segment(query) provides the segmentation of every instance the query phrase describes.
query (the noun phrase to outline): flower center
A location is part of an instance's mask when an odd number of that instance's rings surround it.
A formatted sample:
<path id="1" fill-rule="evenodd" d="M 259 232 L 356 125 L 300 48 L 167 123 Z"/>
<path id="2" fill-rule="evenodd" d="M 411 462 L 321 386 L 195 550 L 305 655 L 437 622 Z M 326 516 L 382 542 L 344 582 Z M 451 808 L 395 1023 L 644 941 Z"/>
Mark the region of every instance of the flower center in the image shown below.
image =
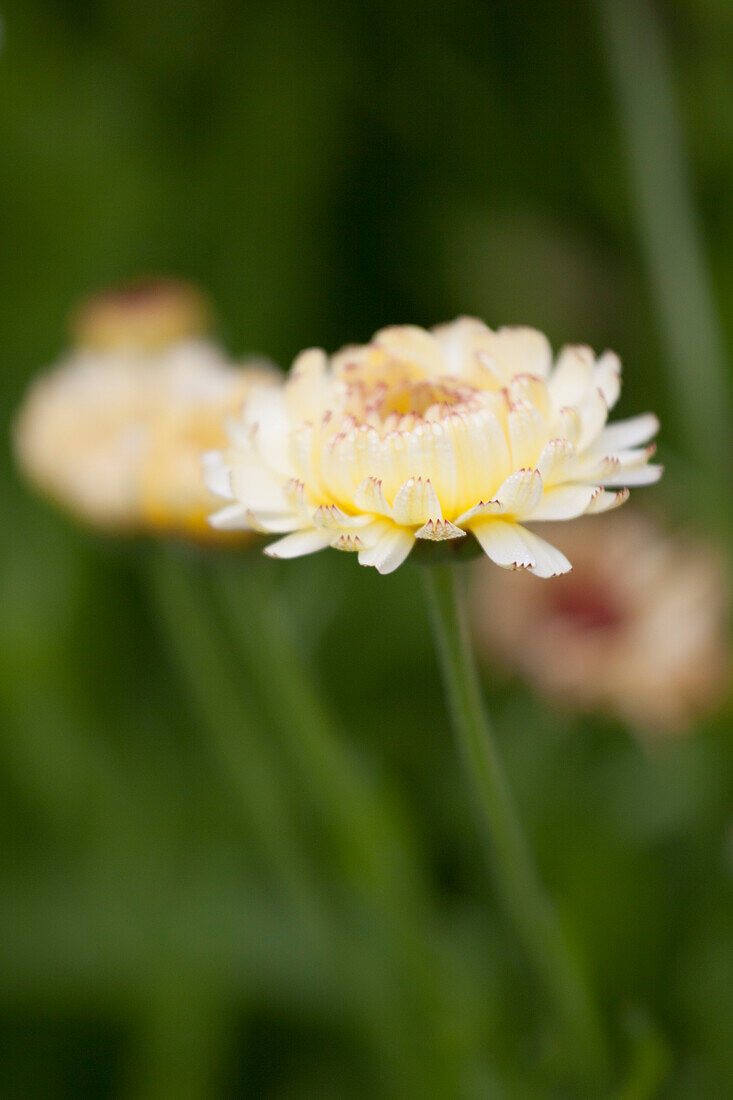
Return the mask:
<path id="1" fill-rule="evenodd" d="M 420 382 L 406 382 L 392 386 L 385 386 L 379 398 L 379 403 L 375 410 L 385 419 L 392 413 L 403 415 L 412 414 L 423 418 L 437 407 L 458 405 L 465 399 L 465 395 L 441 381 L 422 381 Z"/>
<path id="2" fill-rule="evenodd" d="M 355 424 L 366 423 L 385 434 L 397 428 L 412 428 L 417 422 L 441 420 L 451 413 L 470 404 L 477 391 L 471 386 L 457 386 L 452 380 L 434 379 L 424 379 L 416 380 L 402 375 L 396 379 L 382 380 L 371 386 L 366 386 L 362 381 L 349 386 L 344 410 Z"/>

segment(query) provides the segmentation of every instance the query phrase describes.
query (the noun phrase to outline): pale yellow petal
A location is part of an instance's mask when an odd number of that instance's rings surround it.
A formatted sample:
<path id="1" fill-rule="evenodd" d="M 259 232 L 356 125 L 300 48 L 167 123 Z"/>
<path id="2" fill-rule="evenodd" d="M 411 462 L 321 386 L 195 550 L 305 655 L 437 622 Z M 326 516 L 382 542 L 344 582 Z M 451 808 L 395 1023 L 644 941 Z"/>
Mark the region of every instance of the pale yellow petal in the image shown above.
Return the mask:
<path id="1" fill-rule="evenodd" d="M 506 326 L 500 328 L 493 336 L 492 355 L 504 379 L 506 384 L 517 374 L 531 374 L 542 378 L 548 376 L 552 358 L 551 348 L 546 336 L 542 332 L 527 326 Z"/>
<path id="2" fill-rule="evenodd" d="M 213 494 L 230 500 L 234 498 L 231 481 L 231 471 L 224 461 L 224 454 L 220 451 L 209 451 L 202 456 L 202 462 L 205 485 Z"/>
<path id="3" fill-rule="evenodd" d="M 409 478 L 400 488 L 396 494 L 392 504 L 392 511 L 395 522 L 400 525 L 411 526 L 425 523 L 430 520 L 437 520 L 442 519 L 442 512 L 439 500 L 430 480 L 419 478 Z"/>
<path id="4" fill-rule="evenodd" d="M 556 365 L 550 377 L 548 384 L 553 400 L 558 408 L 579 406 L 593 387 L 593 374 L 595 359 L 591 349 L 582 345 L 565 346 L 559 354 Z"/>
<path id="5" fill-rule="evenodd" d="M 525 569 L 540 577 L 547 578 L 569 571 L 572 567 L 563 554 L 544 540 L 517 524 L 510 523 L 500 519 L 494 520 L 478 521 L 472 527 L 473 533 L 488 556 L 497 564 L 504 568 L 515 569 Z"/>
<path id="6" fill-rule="evenodd" d="M 385 497 L 380 480 L 374 477 L 366 477 L 357 488 L 354 495 L 354 502 L 357 507 L 368 513 L 375 513 L 392 518 L 392 510 Z"/>
<path id="7" fill-rule="evenodd" d="M 280 559 L 288 559 L 307 555 L 318 551 L 328 546 L 333 536 L 331 531 L 312 529 L 300 531 L 290 534 L 266 547 L 264 551 L 270 557 Z"/>
<path id="8" fill-rule="evenodd" d="M 510 475 L 499 488 L 496 494 L 496 499 L 503 507 L 506 514 L 520 519 L 532 514 L 541 501 L 543 492 L 543 484 L 541 476 L 537 470 L 522 469 Z"/>
<path id="9" fill-rule="evenodd" d="M 538 459 L 537 466 L 545 486 L 548 487 L 565 482 L 573 477 L 577 466 L 577 455 L 575 447 L 567 439 L 552 439 L 545 445 Z"/>
<path id="10" fill-rule="evenodd" d="M 481 517 L 504 515 L 505 509 L 504 505 L 497 500 L 480 502 L 473 506 L 457 517 L 455 521 L 457 525 L 467 524 L 472 520 Z"/>
<path id="11" fill-rule="evenodd" d="M 414 536 L 404 528 L 385 524 L 380 536 L 375 542 L 373 546 L 359 552 L 359 561 L 362 565 L 375 567 L 382 574 L 389 574 L 400 566 L 408 556 L 414 545 Z"/>
<path id="12" fill-rule="evenodd" d="M 621 364 L 617 354 L 607 350 L 598 360 L 594 372 L 594 384 L 600 391 L 609 410 L 613 408 L 618 400 L 621 389 Z"/>
<path id="13" fill-rule="evenodd" d="M 575 518 L 585 513 L 598 493 L 598 489 L 594 486 L 576 485 L 569 484 L 552 487 L 545 490 L 541 499 L 531 514 L 525 517 L 534 521 L 567 520 Z"/>
<path id="14" fill-rule="evenodd" d="M 527 402 L 520 402 L 512 406 L 509 412 L 509 436 L 511 447 L 511 460 L 514 468 L 535 468 L 541 452 L 548 440 L 548 431 L 546 422 L 539 411 Z"/>
<path id="15" fill-rule="evenodd" d="M 627 501 L 630 495 L 629 490 L 626 488 L 613 492 L 609 492 L 604 489 L 596 492 L 591 502 L 586 510 L 586 514 L 598 514 L 618 508 Z"/>
<path id="16" fill-rule="evenodd" d="M 230 505 L 215 512 L 208 517 L 208 522 L 211 527 L 218 530 L 237 530 L 250 529 L 250 524 L 247 515 L 247 511 L 240 503 Z"/>
<path id="17" fill-rule="evenodd" d="M 608 454 L 645 444 L 659 431 L 659 420 L 654 414 L 648 413 L 607 425 L 598 440 L 598 446 L 603 449 L 604 453 Z"/>

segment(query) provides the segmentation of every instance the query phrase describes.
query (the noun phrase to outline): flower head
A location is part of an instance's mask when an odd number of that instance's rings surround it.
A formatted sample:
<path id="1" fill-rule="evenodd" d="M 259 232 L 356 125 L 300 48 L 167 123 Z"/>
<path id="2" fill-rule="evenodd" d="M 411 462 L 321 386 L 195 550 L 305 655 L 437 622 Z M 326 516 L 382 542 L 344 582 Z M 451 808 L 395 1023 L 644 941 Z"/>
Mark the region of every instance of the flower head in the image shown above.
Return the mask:
<path id="1" fill-rule="evenodd" d="M 475 630 L 484 651 L 526 676 L 542 693 L 583 710 L 598 708 L 613 711 L 643 730 L 675 732 L 718 701 L 726 684 L 731 657 L 725 629 L 728 600 L 725 573 L 720 558 L 710 547 L 664 534 L 654 522 L 631 511 L 613 522 L 603 519 L 550 532 L 573 559 L 574 571 L 551 586 L 537 586 L 517 578 L 509 585 L 502 574 L 477 568 L 472 596 Z"/>
<path id="2" fill-rule="evenodd" d="M 546 578 L 571 568 L 564 555 L 525 526 L 527 522 L 566 519 L 611 508 L 625 501 L 629 486 L 656 482 L 662 469 L 648 464 L 654 448 L 645 446 L 658 429 L 657 418 L 649 414 L 607 426 L 607 415 L 620 393 L 620 360 L 609 351 L 597 359 L 587 347 L 565 347 L 554 364 L 548 340 L 529 327 L 491 330 L 478 320 L 462 318 L 429 331 L 411 326 L 384 328 L 367 346 L 347 347 L 329 360 L 321 349 L 302 352 L 282 387 L 254 392 L 246 402 L 242 421 L 231 428 L 229 451 L 207 456 L 209 488 L 230 502 L 210 519 L 215 528 L 244 527 L 285 536 L 265 550 L 273 557 L 293 557 L 328 547 L 358 552 L 359 561 L 387 574 L 401 565 L 416 543 L 475 538 L 491 559 L 504 568 L 524 569 Z"/>
<path id="3" fill-rule="evenodd" d="M 77 333 L 80 344 L 56 366 L 32 382 L 15 424 L 15 453 L 25 474 L 41 490 L 87 523 L 119 531 L 155 531 L 210 539 L 217 536 L 205 520 L 215 502 L 204 484 L 200 461 L 201 452 L 225 443 L 223 420 L 237 413 L 254 382 L 264 386 L 273 375 L 260 367 L 247 369 L 231 365 L 217 346 L 195 333 L 207 312 L 192 288 L 177 284 L 153 283 L 107 292 L 83 306 L 78 314 Z"/>

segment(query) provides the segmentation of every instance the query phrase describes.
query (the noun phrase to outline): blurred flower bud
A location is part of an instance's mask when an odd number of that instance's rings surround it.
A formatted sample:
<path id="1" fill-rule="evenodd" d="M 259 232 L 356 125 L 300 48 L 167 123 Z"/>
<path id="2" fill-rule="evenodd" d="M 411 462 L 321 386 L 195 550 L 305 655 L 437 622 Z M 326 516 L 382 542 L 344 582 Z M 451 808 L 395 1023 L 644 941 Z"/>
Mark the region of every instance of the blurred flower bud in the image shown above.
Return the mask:
<path id="1" fill-rule="evenodd" d="M 178 341 L 204 335 L 210 328 L 211 310 L 205 297 L 194 287 L 182 281 L 148 279 L 135 281 L 102 291 L 86 299 L 73 314 L 71 324 L 72 342 L 77 348 L 99 350 L 124 349 L 154 350 L 168 346 Z"/>
<path id="2" fill-rule="evenodd" d="M 107 292 L 90 301 L 78 312 L 75 329 L 80 344 L 54 367 L 32 381 L 15 423 L 14 441 L 17 460 L 24 473 L 36 487 L 86 523 L 118 532 L 155 532 L 211 541 L 230 541 L 237 536 L 213 530 L 204 520 L 216 502 L 203 482 L 201 453 L 225 444 L 225 420 L 237 414 L 253 383 L 269 385 L 278 375 L 265 365 L 234 366 L 214 343 L 198 335 L 205 315 L 198 294 L 182 284 L 149 283 Z"/>

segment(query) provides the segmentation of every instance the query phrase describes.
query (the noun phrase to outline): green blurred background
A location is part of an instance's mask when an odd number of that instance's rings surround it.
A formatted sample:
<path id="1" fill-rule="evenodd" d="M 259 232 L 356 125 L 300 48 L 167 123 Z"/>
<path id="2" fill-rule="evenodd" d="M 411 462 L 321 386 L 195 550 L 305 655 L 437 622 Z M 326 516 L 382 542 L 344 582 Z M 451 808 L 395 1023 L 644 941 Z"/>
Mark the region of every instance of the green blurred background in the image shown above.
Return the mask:
<path id="1" fill-rule="evenodd" d="M 482 855 L 449 735 L 416 569 L 383 578 L 332 552 L 285 566 L 104 539 L 81 530 L 29 495 L 4 448 L 0 489 L 0 1097 L 571 1097 L 563 1038 L 486 883 Z M 543 328 L 556 346 L 571 339 L 618 350 L 627 370 L 621 413 L 657 409 L 668 473 L 654 500 L 672 521 L 729 540 L 728 358 L 733 332 L 733 6 L 726 0 L 409 3 L 270 0 L 10 0 L 4 4 L 0 69 L 0 208 L 3 212 L 0 403 L 6 428 L 31 376 L 65 348 L 67 311 L 84 292 L 142 273 L 182 275 L 206 287 L 217 306 L 222 338 L 233 353 L 264 352 L 286 366 L 301 347 L 360 341 L 388 322 L 436 323 L 462 312 Z M 651 753 L 620 723 L 551 710 L 519 683 L 486 674 L 486 693 L 539 865 L 594 981 L 614 1050 L 614 1095 L 696 1097 L 733 1096 L 733 744 L 725 712 Z M 313 743 L 304 738 L 291 672 L 302 676 Z M 319 740 L 321 706 L 332 716 L 333 737 Z"/>

